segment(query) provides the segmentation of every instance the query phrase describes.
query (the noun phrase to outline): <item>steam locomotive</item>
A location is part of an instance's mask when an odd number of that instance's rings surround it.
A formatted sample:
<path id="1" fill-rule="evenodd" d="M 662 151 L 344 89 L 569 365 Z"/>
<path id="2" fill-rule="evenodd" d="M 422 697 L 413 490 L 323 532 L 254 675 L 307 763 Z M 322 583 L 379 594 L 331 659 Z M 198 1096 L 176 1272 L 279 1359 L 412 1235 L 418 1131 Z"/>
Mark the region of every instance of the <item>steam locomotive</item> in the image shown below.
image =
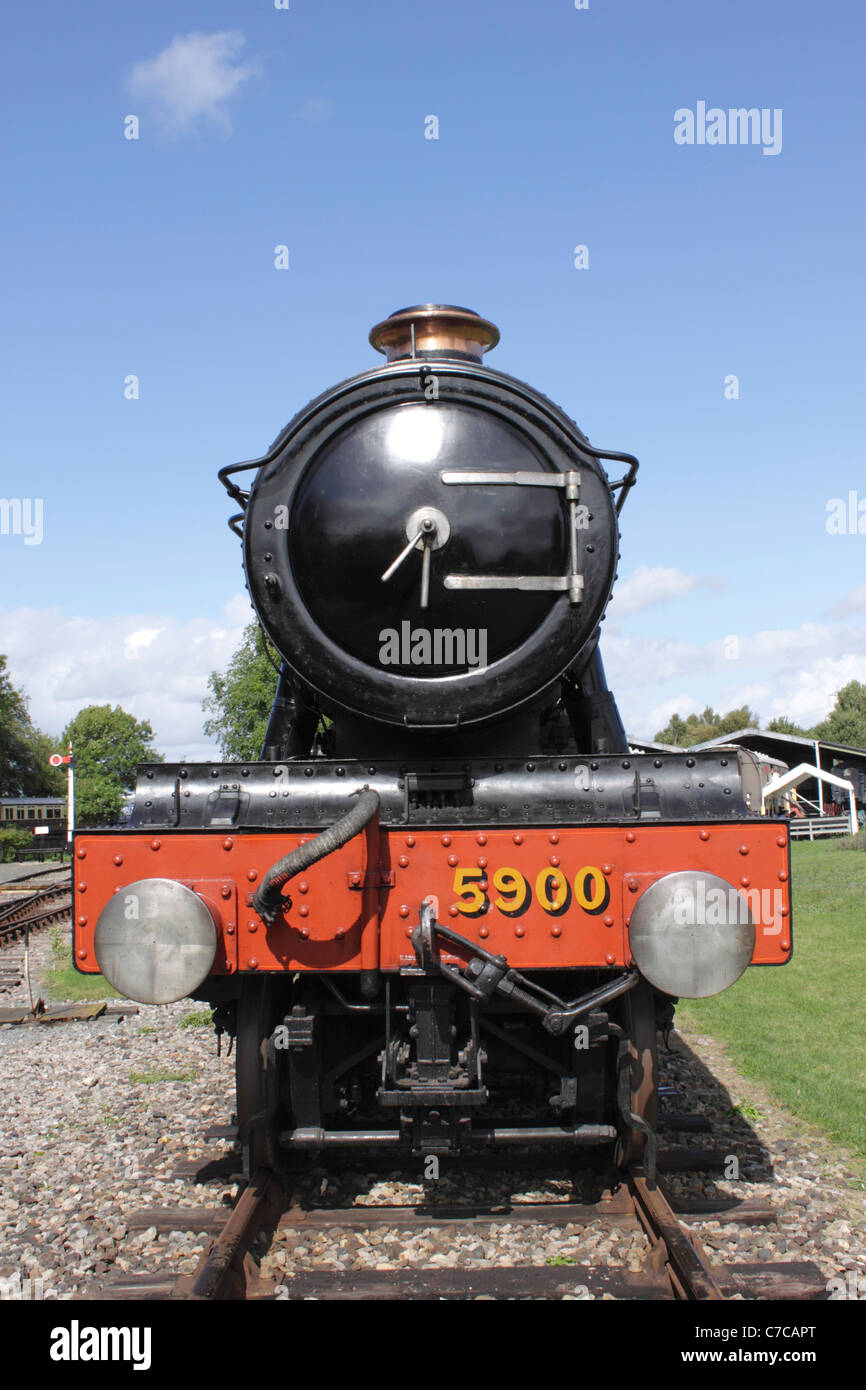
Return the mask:
<path id="1" fill-rule="evenodd" d="M 632 754 L 603 669 L 598 636 L 617 570 L 620 513 L 637 476 L 635 457 L 594 447 L 560 408 L 525 383 L 487 367 L 483 357 L 500 339 L 496 326 L 466 308 L 427 304 L 396 311 L 369 334 L 387 362 L 326 391 L 295 416 L 263 458 L 221 469 L 220 478 L 239 509 L 229 523 L 242 540 L 247 586 L 263 631 L 282 658 L 261 760 L 142 767 L 129 827 L 76 835 L 74 959 L 80 971 L 101 972 L 125 996 L 151 1004 L 192 996 L 212 1004 L 217 1029 L 236 1038 L 238 1120 L 246 1168 L 281 1168 L 293 1155 L 359 1147 L 418 1155 L 555 1146 L 563 1155 L 602 1145 L 622 1164 L 655 1165 L 658 1037 L 678 997 L 708 996 L 734 984 L 748 964 L 783 964 L 791 954 L 788 825 L 760 816 L 760 774 L 746 750 Z"/>

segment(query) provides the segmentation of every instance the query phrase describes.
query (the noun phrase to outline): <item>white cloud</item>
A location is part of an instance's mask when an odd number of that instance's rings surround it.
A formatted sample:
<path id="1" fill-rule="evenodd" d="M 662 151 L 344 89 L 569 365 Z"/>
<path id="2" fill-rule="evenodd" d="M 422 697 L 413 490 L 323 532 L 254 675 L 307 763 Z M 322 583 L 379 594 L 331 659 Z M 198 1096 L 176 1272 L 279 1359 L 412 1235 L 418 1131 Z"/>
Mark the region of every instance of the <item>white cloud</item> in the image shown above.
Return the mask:
<path id="1" fill-rule="evenodd" d="M 610 684 L 618 700 L 628 732 L 637 737 L 651 737 L 666 724 L 673 712 L 683 716 L 710 706 L 721 712 L 747 704 L 766 722 L 782 714 L 807 727 L 827 716 L 835 702 L 836 691 L 853 679 L 866 683 L 866 626 L 805 623 L 795 629 L 766 630 L 739 636 L 736 659 L 727 659 L 725 638 L 692 644 L 664 638 L 625 636 L 615 630 L 603 633 L 602 650 Z M 666 695 L 664 685 L 676 682 L 676 691 Z"/>
<path id="2" fill-rule="evenodd" d="M 674 598 L 682 597 L 700 588 L 720 588 L 720 581 L 687 574 L 674 568 L 642 565 L 624 580 L 617 582 L 609 609 L 611 617 L 616 620 Z"/>
<path id="3" fill-rule="evenodd" d="M 866 611 L 866 579 L 842 600 L 832 606 L 829 610 L 829 616 L 838 618 L 850 616 L 857 613 Z"/>
<path id="4" fill-rule="evenodd" d="M 124 638 L 124 654 L 128 660 L 137 660 L 142 650 L 146 650 L 160 634 L 162 630 L 153 628 L 141 628 Z"/>
<path id="5" fill-rule="evenodd" d="M 226 136 L 232 131 L 226 106 L 243 82 L 258 71 L 254 65 L 241 63 L 236 56 L 246 41 L 242 34 L 234 31 L 223 31 L 212 34 L 194 33 L 176 36 L 155 58 L 137 64 L 128 80 L 131 94 L 153 104 L 163 129 L 172 133 L 185 133 L 199 121 L 210 122 Z"/>
<path id="6" fill-rule="evenodd" d="M 88 704 L 117 704 L 152 725 L 157 746 L 170 759 L 183 757 L 209 759 L 217 752 L 203 737 L 201 703 L 207 693 L 207 677 L 213 669 L 225 669 L 252 614 L 247 595 L 238 594 L 225 605 L 217 621 L 200 617 L 183 623 L 158 615 L 128 615 L 106 618 L 86 618 L 64 614 L 60 609 L 44 610 L 20 609 L 0 614 L 0 648 L 7 654 L 11 679 L 29 698 L 30 713 L 36 724 L 56 736 L 79 709 Z"/>

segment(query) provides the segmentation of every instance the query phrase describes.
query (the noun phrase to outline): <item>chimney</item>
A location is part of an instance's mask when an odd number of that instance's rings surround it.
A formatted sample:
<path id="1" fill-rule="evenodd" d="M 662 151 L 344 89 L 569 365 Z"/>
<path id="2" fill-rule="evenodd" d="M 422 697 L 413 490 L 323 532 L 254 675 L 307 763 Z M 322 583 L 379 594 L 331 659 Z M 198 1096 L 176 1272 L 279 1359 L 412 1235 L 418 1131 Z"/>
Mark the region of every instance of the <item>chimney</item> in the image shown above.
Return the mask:
<path id="1" fill-rule="evenodd" d="M 369 335 L 370 345 L 384 354 L 388 363 L 413 357 L 453 357 L 481 362 L 483 354 L 496 346 L 500 336 L 497 327 L 471 310 L 457 306 L 428 303 L 401 309 L 374 326 Z"/>

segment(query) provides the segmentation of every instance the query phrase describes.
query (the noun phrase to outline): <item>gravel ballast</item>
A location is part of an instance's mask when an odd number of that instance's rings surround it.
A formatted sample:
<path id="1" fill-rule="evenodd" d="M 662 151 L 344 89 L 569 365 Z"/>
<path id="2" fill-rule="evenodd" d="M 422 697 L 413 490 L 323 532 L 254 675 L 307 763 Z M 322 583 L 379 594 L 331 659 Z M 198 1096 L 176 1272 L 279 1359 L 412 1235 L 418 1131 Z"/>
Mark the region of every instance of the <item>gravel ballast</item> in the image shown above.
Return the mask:
<path id="1" fill-rule="evenodd" d="M 133 1016 L 72 1023 L 0 1027 L 0 1064 L 4 1080 L 4 1109 L 0 1132 L 0 1296 L 34 1291 L 46 1298 L 96 1298 L 118 1273 L 191 1273 L 209 1237 L 204 1231 L 128 1230 L 129 1215 L 147 1207 L 217 1207 L 227 1204 L 233 1191 L 230 1160 L 221 1179 L 204 1184 L 172 1176 L 183 1161 L 217 1159 L 232 1152 L 228 1142 L 204 1143 L 208 1126 L 229 1124 L 234 1107 L 234 1056 L 218 1058 L 211 1028 L 178 1026 L 198 1005 L 184 1001 L 164 1008 L 143 1006 Z M 673 1052 L 661 1051 L 662 1085 L 677 1088 L 662 1109 L 707 1115 L 713 1135 L 662 1133 L 662 1145 L 712 1146 L 728 1157 L 726 1172 L 671 1174 L 666 1181 L 672 1195 L 766 1199 L 778 1213 L 776 1224 L 752 1227 L 711 1219 L 694 1224 L 710 1257 L 737 1262 L 813 1260 L 825 1276 L 866 1292 L 866 1195 L 847 1157 L 775 1104 L 761 1088 L 738 1077 L 719 1042 L 699 1035 L 673 1036 Z M 647 1246 L 631 1226 L 521 1225 L 504 1216 L 474 1230 L 451 1225 L 403 1230 L 398 1226 L 277 1232 L 263 1261 L 262 1275 L 279 1283 L 294 1271 L 458 1267 L 558 1263 L 640 1270 Z M 603 1185 L 594 1173 L 569 1174 L 548 1164 L 534 1173 L 462 1171 L 443 1160 L 439 1181 L 423 1181 L 416 1171 L 386 1174 L 333 1172 L 321 1160 L 295 1183 L 294 1200 L 328 1206 L 598 1199 Z M 38 985 L 51 955 L 48 935 L 33 939 L 33 970 Z M 22 985 L 2 995 L 3 1006 L 27 1003 Z"/>

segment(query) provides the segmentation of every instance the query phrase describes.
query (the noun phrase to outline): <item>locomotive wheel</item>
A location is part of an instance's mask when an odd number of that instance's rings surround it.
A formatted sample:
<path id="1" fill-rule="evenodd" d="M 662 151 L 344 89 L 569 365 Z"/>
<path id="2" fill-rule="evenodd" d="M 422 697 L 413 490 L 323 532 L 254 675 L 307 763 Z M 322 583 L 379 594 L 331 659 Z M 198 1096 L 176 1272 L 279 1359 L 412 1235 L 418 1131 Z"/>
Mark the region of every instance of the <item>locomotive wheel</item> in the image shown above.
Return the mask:
<path id="1" fill-rule="evenodd" d="M 236 1109 L 242 1146 L 244 1175 L 249 1178 L 258 1168 L 266 1167 L 277 1173 L 282 1165 L 278 1137 L 281 1124 L 281 1092 L 278 1062 L 281 1054 L 268 1049 L 268 1040 L 287 1011 L 286 987 L 281 978 L 263 977 L 242 979 L 237 1008 L 236 1065 Z"/>
<path id="2" fill-rule="evenodd" d="M 627 1035 L 631 1077 L 631 1111 L 655 1132 L 658 1118 L 658 1072 L 657 1031 L 653 989 L 646 980 L 641 979 L 640 983 L 623 997 L 623 1023 Z M 643 1160 L 646 1138 L 642 1130 L 627 1126 L 617 1143 L 616 1160 L 619 1167 L 624 1168 Z"/>

